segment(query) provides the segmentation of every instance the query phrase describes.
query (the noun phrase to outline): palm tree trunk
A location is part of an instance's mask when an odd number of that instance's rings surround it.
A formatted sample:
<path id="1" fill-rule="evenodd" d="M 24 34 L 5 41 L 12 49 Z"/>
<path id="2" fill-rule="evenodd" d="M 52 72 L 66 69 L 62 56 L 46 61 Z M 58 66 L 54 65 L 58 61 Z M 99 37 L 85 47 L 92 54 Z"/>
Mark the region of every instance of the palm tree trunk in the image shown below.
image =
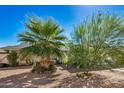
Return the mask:
<path id="1" fill-rule="evenodd" d="M 46 58 L 44 58 L 41 62 L 41 66 L 43 66 L 47 68 L 48 68 L 51 63 L 50 59 L 51 61 L 51 57 L 50 56 Z"/>

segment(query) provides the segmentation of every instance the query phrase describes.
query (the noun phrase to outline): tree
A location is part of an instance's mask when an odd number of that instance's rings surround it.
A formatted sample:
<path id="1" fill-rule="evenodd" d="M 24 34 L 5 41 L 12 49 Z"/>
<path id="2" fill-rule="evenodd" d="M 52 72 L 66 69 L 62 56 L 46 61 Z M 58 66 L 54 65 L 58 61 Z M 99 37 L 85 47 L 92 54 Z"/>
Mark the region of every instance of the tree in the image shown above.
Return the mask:
<path id="1" fill-rule="evenodd" d="M 20 54 L 21 54 L 21 58 L 31 58 L 33 56 L 40 57 L 41 63 L 42 65 L 47 66 L 51 63 L 51 59 L 55 57 L 62 58 L 63 58 L 64 54 L 64 52 L 60 49 L 65 46 L 64 40 L 65 42 L 66 38 L 66 37 L 62 35 L 63 29 L 61 29 L 59 25 L 55 22 L 54 21 L 52 18 L 49 18 L 45 21 L 40 19 L 40 18 L 32 16 L 28 16 L 28 22 L 25 23 L 25 25 L 27 29 L 28 30 L 21 34 L 19 34 L 19 41 L 23 42 L 28 44 L 30 46 L 21 49 Z"/>
<path id="2" fill-rule="evenodd" d="M 116 15 L 108 14 L 103 14 L 99 12 L 98 14 L 94 15 L 91 16 L 93 17 L 88 18 L 81 23 L 81 24 L 74 26 L 74 30 L 72 38 L 72 42 L 70 44 L 70 49 L 69 58 L 71 62 L 71 63 L 75 64 L 78 68 L 84 68 L 87 72 L 91 69 L 95 69 L 99 67 L 108 66 L 113 66 L 114 64 L 119 65 L 121 60 L 121 64 L 122 64 L 122 60 L 124 56 L 124 51 L 120 51 L 123 49 L 124 43 L 124 26 L 123 22 L 124 22 L 123 18 Z"/>

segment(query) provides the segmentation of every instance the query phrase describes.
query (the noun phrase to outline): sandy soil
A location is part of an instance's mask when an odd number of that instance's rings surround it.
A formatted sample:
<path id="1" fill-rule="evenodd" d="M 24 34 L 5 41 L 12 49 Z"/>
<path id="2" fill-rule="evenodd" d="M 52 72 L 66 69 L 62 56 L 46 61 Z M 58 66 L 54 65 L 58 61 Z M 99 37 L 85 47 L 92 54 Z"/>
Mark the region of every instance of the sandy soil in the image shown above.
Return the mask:
<path id="1" fill-rule="evenodd" d="M 124 68 L 121 68 L 109 70 L 93 71 L 91 72 L 95 74 L 94 75 L 87 79 L 85 78 L 80 78 L 76 76 L 77 71 L 76 71 L 73 69 L 68 70 L 64 68 L 61 66 L 57 66 L 57 71 L 55 73 L 51 74 L 35 74 L 30 72 L 31 70 L 31 66 L 22 66 L 20 67 L 16 67 L 0 68 L 0 88 L 38 88 L 42 87 L 47 88 L 65 87 L 65 88 L 86 87 L 123 87 L 124 89 Z M 6 54 L 0 54 L 0 62 L 4 62 L 5 63 L 7 62 L 6 57 L 5 59 Z"/>
<path id="2" fill-rule="evenodd" d="M 7 54 L 0 54 L 0 63 L 7 63 L 7 59 L 6 58 Z"/>
<path id="3" fill-rule="evenodd" d="M 14 68 L 10 67 L 5 69 L 5 68 L 0 69 L 0 87 L 54 87 L 58 86 L 61 82 L 62 78 L 63 80 L 64 78 L 69 76 L 71 74 L 68 71 L 64 70 L 61 71 L 61 67 L 57 67 L 57 72 L 52 74 L 35 74 L 30 72 L 31 68 L 31 67 L 26 66 L 24 67 L 16 67 Z"/>
<path id="4" fill-rule="evenodd" d="M 11 68 L 13 67 L 5 68 L 0 69 L 0 87 L 7 87 L 11 88 L 16 87 L 23 88 L 27 87 L 28 88 L 42 87 L 46 88 L 57 87 L 106 87 L 103 84 L 103 82 L 108 84 L 107 88 L 108 87 L 124 87 L 124 69 L 115 69 L 111 71 L 108 70 L 100 71 L 91 72 L 99 75 L 96 76 L 87 80 L 89 81 L 81 79 L 76 77 L 76 73 L 72 73 L 66 70 L 65 70 L 60 66 L 57 67 L 57 72 L 56 72 L 52 74 L 35 74 L 30 72 L 31 68 L 30 66 L 25 66 L 23 67 L 19 67 Z M 111 85 L 111 86 L 109 85 L 110 83 Z M 92 81 L 94 82 L 91 82 Z M 88 84 L 90 85 L 87 85 Z"/>

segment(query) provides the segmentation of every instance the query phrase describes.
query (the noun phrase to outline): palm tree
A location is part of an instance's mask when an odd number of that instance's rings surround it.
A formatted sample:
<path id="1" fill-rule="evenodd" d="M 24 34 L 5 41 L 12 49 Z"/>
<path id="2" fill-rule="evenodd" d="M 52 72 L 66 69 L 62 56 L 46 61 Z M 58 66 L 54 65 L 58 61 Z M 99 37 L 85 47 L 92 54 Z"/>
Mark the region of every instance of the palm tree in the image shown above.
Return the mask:
<path id="1" fill-rule="evenodd" d="M 88 70 L 94 68 L 105 66 L 112 66 L 112 65 L 120 63 L 120 62 L 124 57 L 124 51 L 122 51 L 124 44 L 124 23 L 123 25 L 124 19 L 121 17 L 116 16 L 118 15 L 103 14 L 99 13 L 96 15 L 91 16 L 93 17 L 86 19 L 88 20 L 83 21 L 83 23 L 74 27 L 74 30 L 71 44 L 70 45 L 70 58 L 72 63 L 73 61 L 75 65 L 80 68 L 84 68 Z"/>
<path id="2" fill-rule="evenodd" d="M 63 58 L 64 54 L 64 52 L 60 49 L 65 46 L 64 40 L 65 42 L 66 38 L 66 37 L 62 35 L 63 29 L 62 30 L 58 24 L 54 22 L 52 18 L 49 18 L 45 21 L 40 19 L 40 18 L 32 16 L 28 16 L 28 22 L 25 23 L 25 25 L 27 29 L 24 33 L 20 34 L 19 35 L 19 41 L 24 42 L 22 43 L 26 43 L 29 45 L 26 47 L 21 49 L 20 54 L 21 54 L 21 58 L 25 59 L 26 58 L 30 58 L 34 57 L 33 58 L 35 57 L 33 56 L 40 57 L 41 63 L 45 65 L 48 64 L 46 65 L 50 64 L 52 58 L 56 57 L 59 58 Z"/>

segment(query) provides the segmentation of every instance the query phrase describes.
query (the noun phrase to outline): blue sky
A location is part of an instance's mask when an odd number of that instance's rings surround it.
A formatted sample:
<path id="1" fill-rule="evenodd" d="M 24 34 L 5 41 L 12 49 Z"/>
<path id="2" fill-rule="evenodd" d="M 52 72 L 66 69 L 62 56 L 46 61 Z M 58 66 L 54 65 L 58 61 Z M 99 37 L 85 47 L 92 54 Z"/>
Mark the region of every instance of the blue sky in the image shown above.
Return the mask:
<path id="1" fill-rule="evenodd" d="M 104 12 L 109 11 L 107 12 L 115 13 L 119 14 L 124 15 L 124 6 L 82 6 L 58 6 L 38 6 L 2 6 L 1 4 L 0 9 L 0 47 L 11 45 L 15 45 L 19 44 L 17 34 L 22 32 L 26 29 L 25 28 L 23 24 L 25 22 L 26 18 L 26 14 L 30 14 L 32 13 L 37 15 L 43 18 L 43 19 L 52 16 L 65 30 L 64 34 L 69 37 L 70 37 L 70 33 L 71 33 L 73 29 L 73 25 L 76 24 L 80 23 L 85 18 L 93 13 L 95 13 L 99 11 L 103 11 Z"/>

